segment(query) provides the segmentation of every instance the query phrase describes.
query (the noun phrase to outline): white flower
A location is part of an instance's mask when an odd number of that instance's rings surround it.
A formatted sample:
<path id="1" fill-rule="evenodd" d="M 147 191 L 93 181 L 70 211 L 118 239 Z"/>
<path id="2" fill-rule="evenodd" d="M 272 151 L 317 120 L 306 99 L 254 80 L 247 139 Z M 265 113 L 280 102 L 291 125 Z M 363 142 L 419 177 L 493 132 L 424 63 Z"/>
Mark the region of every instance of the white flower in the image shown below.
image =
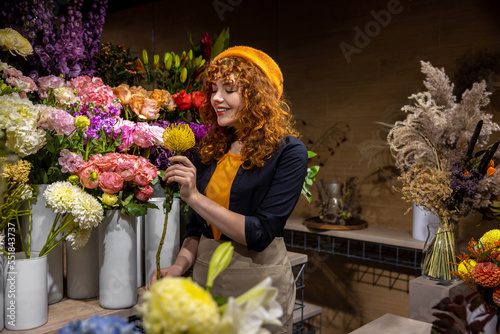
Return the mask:
<path id="1" fill-rule="evenodd" d="M 33 196 L 33 192 L 31 187 L 27 184 L 26 184 L 22 183 L 24 184 L 19 184 L 19 186 L 18 190 L 20 193 L 20 200 L 23 201 L 28 199 L 32 197 Z"/>
<path id="2" fill-rule="evenodd" d="M 91 228 L 87 229 L 79 228 L 77 224 L 69 224 L 67 228 L 63 231 L 63 235 L 64 235 L 69 232 L 71 228 L 74 228 L 73 232 L 66 238 L 67 242 L 70 242 L 73 249 L 76 250 L 85 246 L 91 236 L 92 230 Z"/>
<path id="3" fill-rule="evenodd" d="M 10 66 L 6 63 L 0 61 L 0 71 L 2 71 L 7 70 Z"/>
<path id="4" fill-rule="evenodd" d="M 267 329 L 260 328 L 267 324 L 280 326 L 282 325 L 279 319 L 283 314 L 281 306 L 276 300 L 277 294 L 277 289 L 271 286 L 272 280 L 268 277 L 256 286 L 235 299 L 232 297 L 229 298 L 227 304 L 221 308 L 225 311 L 222 316 L 219 333 L 252 334 L 259 334 L 270 333 Z"/>
<path id="5" fill-rule="evenodd" d="M 7 137 L 6 146 L 11 150 L 18 154 L 21 157 L 25 157 L 29 155 L 35 154 L 39 150 L 46 144 L 45 133 L 42 129 L 37 129 L 25 127 L 17 128 L 6 130 Z"/>
<path id="6" fill-rule="evenodd" d="M 46 205 L 50 208 L 56 213 L 67 213 L 71 212 L 77 201 L 82 194 L 81 189 L 78 187 L 66 181 L 57 181 L 47 186 L 47 188 L 43 194 L 43 196 L 46 201 Z"/>
<path id="7" fill-rule="evenodd" d="M 80 229 L 89 229 L 93 227 L 97 227 L 103 219 L 104 215 L 104 211 L 102 206 L 96 198 L 89 194 L 85 192 L 80 192 L 77 200 L 71 209 L 71 214 L 74 216 L 75 222 L 79 223 Z"/>
<path id="8" fill-rule="evenodd" d="M 3 50 L 8 51 L 15 56 L 14 52 L 21 56 L 25 57 L 32 54 L 33 50 L 31 45 L 27 39 L 23 37 L 20 33 L 13 29 L 10 28 L 0 29 L 0 46 Z"/>
<path id="9" fill-rule="evenodd" d="M 72 88 L 62 86 L 64 87 L 54 88 L 53 90 L 54 96 L 57 101 L 60 105 L 65 105 L 75 103 L 76 99 L 76 97 Z"/>

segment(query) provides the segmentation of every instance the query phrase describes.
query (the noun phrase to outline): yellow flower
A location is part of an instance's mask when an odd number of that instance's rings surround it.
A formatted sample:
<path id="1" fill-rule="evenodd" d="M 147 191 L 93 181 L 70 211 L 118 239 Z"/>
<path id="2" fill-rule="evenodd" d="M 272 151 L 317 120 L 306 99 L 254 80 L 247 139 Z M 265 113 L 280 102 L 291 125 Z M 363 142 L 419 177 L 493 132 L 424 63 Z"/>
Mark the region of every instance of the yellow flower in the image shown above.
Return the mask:
<path id="1" fill-rule="evenodd" d="M 143 295 L 144 302 L 138 306 L 139 313 L 143 318 L 143 324 L 147 333 L 161 333 L 180 334 L 184 333 L 197 334 L 206 334 L 217 333 L 217 327 L 220 321 L 220 317 L 217 304 L 209 293 L 189 278 L 181 277 L 168 277 L 160 280 L 153 284 L 150 290 Z"/>
<path id="2" fill-rule="evenodd" d="M 460 263 L 457 270 L 460 275 L 466 280 L 472 280 L 472 271 L 473 267 L 478 263 L 474 260 L 470 259 L 466 259 L 466 260 L 460 262 Z"/>
<path id="3" fill-rule="evenodd" d="M 20 33 L 13 29 L 9 28 L 0 29 L 0 46 L 4 51 L 8 51 L 14 55 L 14 52 L 21 56 L 25 57 L 32 54 L 33 50 L 31 45 L 26 38 L 23 37 Z"/>
<path id="4" fill-rule="evenodd" d="M 168 150 L 175 151 L 178 155 L 192 148 L 195 144 L 195 138 L 194 134 L 188 124 L 170 124 L 165 130 L 163 134 L 164 145 Z"/>
<path id="5" fill-rule="evenodd" d="M 482 244 L 485 249 L 487 249 L 493 247 L 495 242 L 500 240 L 500 229 L 492 229 L 484 234 L 479 240 L 480 244 Z"/>
<path id="6" fill-rule="evenodd" d="M 85 116 L 76 116 L 74 120 L 74 127 L 82 131 L 86 131 L 88 127 L 90 124 L 90 120 Z"/>
<path id="7" fill-rule="evenodd" d="M 5 162 L 3 169 L 3 177 L 10 180 L 10 182 L 25 183 L 29 182 L 29 174 L 31 170 L 31 166 L 30 163 L 24 160 L 19 160 L 14 163 Z"/>
<path id="8" fill-rule="evenodd" d="M 110 206 L 114 206 L 118 201 L 118 197 L 114 194 L 103 193 L 101 200 L 103 204 Z"/>

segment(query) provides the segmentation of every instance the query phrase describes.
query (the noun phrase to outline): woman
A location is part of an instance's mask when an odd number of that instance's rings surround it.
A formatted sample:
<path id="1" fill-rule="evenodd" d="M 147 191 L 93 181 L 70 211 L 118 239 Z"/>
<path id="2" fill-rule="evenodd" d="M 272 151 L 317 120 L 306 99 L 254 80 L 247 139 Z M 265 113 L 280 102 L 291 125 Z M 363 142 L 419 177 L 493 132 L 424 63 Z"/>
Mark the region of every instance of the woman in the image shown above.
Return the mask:
<path id="1" fill-rule="evenodd" d="M 291 333 L 295 295 L 294 279 L 283 238 L 285 224 L 299 198 L 307 169 L 307 150 L 294 129 L 288 107 L 282 98 L 283 78 L 278 65 L 265 53 L 249 47 L 237 46 L 224 51 L 212 61 L 206 77 L 205 92 L 210 101 L 206 101 L 201 111 L 201 116 L 210 130 L 201 143 L 198 168 L 185 157 L 176 155 L 169 160 L 175 164 L 167 169 L 163 178 L 167 183 L 176 182 L 180 185 L 180 196 L 189 206 L 186 237 L 175 263 L 170 267 L 161 269 L 161 276 L 180 276 L 193 265 L 193 280 L 205 287 L 209 261 L 213 252 L 221 242 L 231 240 L 235 248 L 231 264 L 215 281 L 211 293 L 225 297 L 238 296 L 269 276 L 278 290 L 278 300 L 283 307 L 282 328 L 275 333 Z M 156 280 L 157 272 L 153 272 L 149 285 Z"/>

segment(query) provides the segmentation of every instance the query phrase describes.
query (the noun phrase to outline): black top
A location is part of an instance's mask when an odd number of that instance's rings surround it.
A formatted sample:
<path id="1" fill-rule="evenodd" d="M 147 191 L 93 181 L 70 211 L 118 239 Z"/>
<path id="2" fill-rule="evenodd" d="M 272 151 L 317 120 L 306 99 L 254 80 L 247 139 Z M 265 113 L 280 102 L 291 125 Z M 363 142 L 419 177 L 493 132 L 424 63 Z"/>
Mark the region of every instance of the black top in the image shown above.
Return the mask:
<path id="1" fill-rule="evenodd" d="M 236 175 L 231 188 L 229 206 L 229 210 L 245 215 L 245 231 L 248 250 L 262 251 L 272 242 L 275 237 L 282 237 L 284 233 L 284 227 L 299 198 L 307 171 L 308 156 L 306 147 L 299 139 L 289 136 L 283 142 L 278 149 L 262 168 L 255 168 L 247 170 L 240 167 Z M 187 220 L 187 236 L 195 236 L 199 238 L 202 234 L 209 238 L 213 238 L 212 232 L 205 220 L 190 208 Z M 201 193 L 205 193 L 205 189 L 216 168 L 217 162 L 215 161 L 209 165 L 200 164 L 197 168 L 197 188 Z M 230 240 L 227 236 L 222 235 L 221 240 Z"/>

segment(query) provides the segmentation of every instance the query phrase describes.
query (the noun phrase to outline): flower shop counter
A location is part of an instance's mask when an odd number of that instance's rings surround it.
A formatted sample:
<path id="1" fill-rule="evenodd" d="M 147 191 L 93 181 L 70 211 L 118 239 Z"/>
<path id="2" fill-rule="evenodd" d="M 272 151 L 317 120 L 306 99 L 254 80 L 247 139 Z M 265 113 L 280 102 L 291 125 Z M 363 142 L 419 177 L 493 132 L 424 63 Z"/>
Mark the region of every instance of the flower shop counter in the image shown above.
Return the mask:
<path id="1" fill-rule="evenodd" d="M 127 318 L 136 314 L 137 312 L 135 306 L 130 308 L 122 309 L 105 309 L 100 307 L 98 298 L 79 300 L 64 298 L 62 301 L 49 305 L 49 313 L 47 323 L 40 327 L 29 330 L 22 331 L 22 333 L 32 334 L 58 333 L 59 330 L 67 325 L 71 322 L 87 319 L 96 314 L 100 316 L 110 316 L 112 315 Z M 0 333 L 5 334 L 10 333 L 14 334 L 21 331 L 12 331 L 5 329 Z M 139 300 L 145 290 L 144 287 L 138 288 Z"/>
<path id="2" fill-rule="evenodd" d="M 293 216 L 289 218 L 285 227 L 285 243 L 289 247 L 328 253 L 394 265 L 399 267 L 403 267 L 420 270 L 421 266 L 421 256 L 424 242 L 413 238 L 411 231 L 393 229 L 374 226 L 369 226 L 365 229 L 351 230 L 322 230 L 309 228 L 303 224 L 305 218 Z"/>

